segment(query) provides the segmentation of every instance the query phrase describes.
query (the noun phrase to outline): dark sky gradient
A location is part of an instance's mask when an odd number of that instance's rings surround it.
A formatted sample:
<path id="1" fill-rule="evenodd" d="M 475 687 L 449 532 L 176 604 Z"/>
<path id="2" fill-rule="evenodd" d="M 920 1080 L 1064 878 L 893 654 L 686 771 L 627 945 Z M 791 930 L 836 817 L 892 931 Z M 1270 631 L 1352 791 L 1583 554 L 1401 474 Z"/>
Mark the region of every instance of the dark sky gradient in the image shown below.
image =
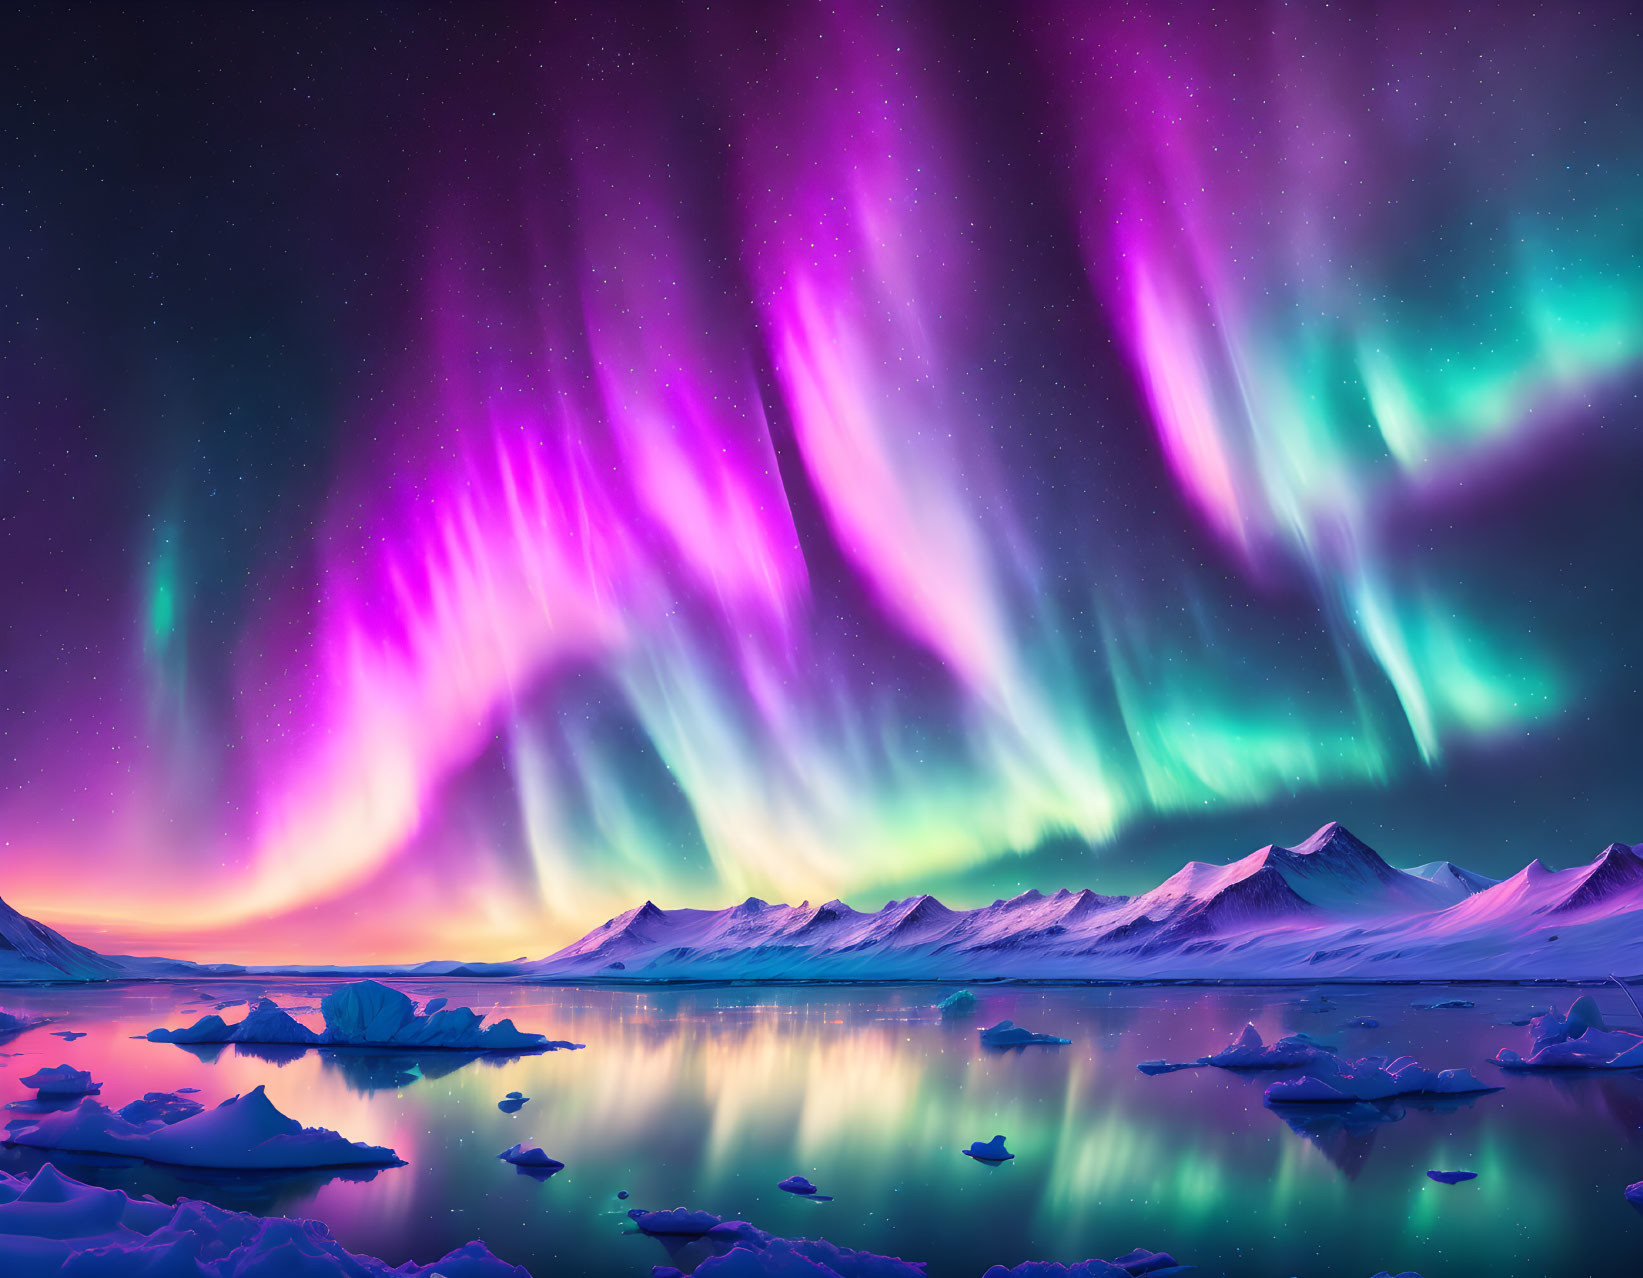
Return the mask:
<path id="1" fill-rule="evenodd" d="M 1221 860 L 1339 818 L 1401 865 L 1447 857 L 1495 875 L 1643 838 L 1638 637 L 1643 615 L 1643 256 L 1643 40 L 1625 9 L 1435 17 L 1428 6 L 1154 12 L 1099 7 L 353 6 L 47 6 L 0 22 L 0 886 L 13 905 L 126 945 L 221 957 L 496 957 L 544 951 L 628 904 L 840 896 L 860 906 L 920 890 L 972 905 L 1031 886 L 1142 889 L 1190 858 Z"/>

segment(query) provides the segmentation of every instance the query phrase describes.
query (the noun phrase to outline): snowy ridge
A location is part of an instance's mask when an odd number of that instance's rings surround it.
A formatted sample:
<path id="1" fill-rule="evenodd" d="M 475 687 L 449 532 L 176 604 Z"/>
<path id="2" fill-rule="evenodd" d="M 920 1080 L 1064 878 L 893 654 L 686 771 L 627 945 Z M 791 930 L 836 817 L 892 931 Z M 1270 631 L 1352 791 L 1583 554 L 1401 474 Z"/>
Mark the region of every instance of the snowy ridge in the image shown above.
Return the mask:
<path id="1" fill-rule="evenodd" d="M 890 902 L 876 912 L 859 912 L 842 903 L 771 905 L 754 898 L 726 910 L 664 910 L 649 901 L 600 926 L 553 956 L 518 966 L 518 975 L 552 979 L 682 980 L 763 979 L 1197 979 L 1290 977 L 1584 979 L 1643 973 L 1643 848 L 1611 843 L 1591 864 L 1554 872 L 1537 861 L 1507 880 L 1495 880 L 1445 861 L 1399 870 L 1336 822 L 1293 847 L 1270 845 L 1226 865 L 1191 862 L 1152 890 L 1132 898 L 1063 891 L 1048 896 L 1034 890 L 975 910 L 953 910 L 928 895 Z"/>
<path id="2" fill-rule="evenodd" d="M 85 981 L 180 975 L 206 975 L 242 969 L 207 967 L 181 960 L 103 955 L 68 939 L 46 925 L 25 916 L 0 899 L 0 981 Z"/>

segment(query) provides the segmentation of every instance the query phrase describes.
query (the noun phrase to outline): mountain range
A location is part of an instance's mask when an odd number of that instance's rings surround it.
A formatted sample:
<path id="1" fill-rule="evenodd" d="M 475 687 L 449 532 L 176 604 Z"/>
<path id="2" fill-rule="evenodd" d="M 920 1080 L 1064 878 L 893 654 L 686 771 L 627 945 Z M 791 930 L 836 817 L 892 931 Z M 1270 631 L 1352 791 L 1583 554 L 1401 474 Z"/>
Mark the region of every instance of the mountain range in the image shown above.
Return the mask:
<path id="1" fill-rule="evenodd" d="M 1062 889 L 1049 896 L 1034 890 L 975 909 L 951 909 L 929 895 L 890 901 L 878 911 L 860 912 L 839 901 L 774 906 L 754 898 L 723 910 L 662 909 L 647 900 L 544 959 L 497 963 L 430 962 L 399 967 L 246 967 L 100 955 L 0 903 L 0 980 L 96 980 L 290 973 L 567 980 L 721 980 L 1538 979 L 1592 979 L 1643 974 L 1643 847 L 1612 843 L 1589 864 L 1556 871 L 1536 860 L 1508 879 L 1495 880 L 1444 860 L 1399 870 L 1336 822 L 1293 847 L 1269 845 L 1227 865 L 1191 862 L 1156 887 L 1133 898 Z"/>
<path id="2" fill-rule="evenodd" d="M 726 910 L 664 910 L 648 902 L 601 925 L 554 955 L 522 966 L 519 975 L 555 979 L 1036 979 L 1049 980 L 1381 978 L 1396 979 L 1590 979 L 1643 972 L 1643 848 L 1613 842 L 1588 865 L 1553 871 L 1537 860 L 1501 882 L 1445 861 L 1399 870 L 1336 822 L 1293 847 L 1269 845 L 1227 865 L 1191 862 L 1155 888 L 1132 898 L 1062 890 L 1048 896 L 1035 890 L 973 910 L 953 910 L 928 895 L 891 901 L 875 912 L 859 912 L 836 900 L 817 906 L 770 905 L 753 898 Z"/>

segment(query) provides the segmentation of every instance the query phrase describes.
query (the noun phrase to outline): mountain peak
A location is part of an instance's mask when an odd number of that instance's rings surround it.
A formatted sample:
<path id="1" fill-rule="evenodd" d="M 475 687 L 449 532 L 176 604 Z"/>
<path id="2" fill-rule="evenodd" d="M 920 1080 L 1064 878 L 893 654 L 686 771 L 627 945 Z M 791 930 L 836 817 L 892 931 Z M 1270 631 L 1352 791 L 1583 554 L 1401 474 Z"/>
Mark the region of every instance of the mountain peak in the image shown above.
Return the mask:
<path id="1" fill-rule="evenodd" d="M 1555 908 L 1559 912 L 1578 910 L 1604 901 L 1611 897 L 1643 886 L 1643 859 L 1627 845 L 1616 842 L 1608 845 L 1582 873 L 1579 885 Z"/>
<path id="2" fill-rule="evenodd" d="M 1310 836 L 1297 845 L 1282 850 L 1305 856 L 1318 856 L 1345 855 L 1359 857 L 1366 853 L 1376 855 L 1368 845 L 1354 835 L 1341 823 L 1332 821 L 1320 827 Z"/>

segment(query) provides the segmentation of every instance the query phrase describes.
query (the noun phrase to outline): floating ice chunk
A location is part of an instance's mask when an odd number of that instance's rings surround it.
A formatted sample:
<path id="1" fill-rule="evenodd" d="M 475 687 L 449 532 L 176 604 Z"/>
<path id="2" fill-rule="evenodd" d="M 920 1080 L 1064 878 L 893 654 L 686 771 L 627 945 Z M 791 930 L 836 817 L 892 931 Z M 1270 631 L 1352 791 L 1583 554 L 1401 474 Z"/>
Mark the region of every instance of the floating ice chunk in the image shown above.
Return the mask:
<path id="1" fill-rule="evenodd" d="M 484 1015 L 465 1007 L 447 1007 L 443 999 L 431 1000 L 421 1015 L 408 995 L 375 981 L 365 980 L 338 986 L 320 1001 L 326 1030 L 313 1032 L 265 998 L 256 1004 L 244 1020 L 230 1026 L 214 1013 L 183 1029 L 152 1029 L 146 1036 L 150 1041 L 186 1044 L 230 1043 L 347 1046 L 351 1047 L 452 1049 L 487 1052 L 515 1052 L 581 1048 L 580 1044 L 546 1039 L 543 1035 L 519 1031 L 508 1018 L 483 1027 Z"/>
<path id="2" fill-rule="evenodd" d="M 1152 1252 L 1137 1247 L 1130 1252 L 1113 1260 L 1112 1264 L 1129 1275 L 1149 1275 L 1172 1274 L 1183 1269 L 1171 1254 L 1162 1252 Z"/>
<path id="3" fill-rule="evenodd" d="M 708 1252 L 706 1259 L 693 1260 L 693 1278 L 925 1278 L 924 1266 L 881 1255 L 843 1248 L 824 1240 L 781 1238 L 743 1221 L 725 1221 L 683 1242 L 664 1243 L 676 1255 L 682 1246 L 688 1246 L 693 1257 Z M 672 1266 L 656 1266 L 651 1278 L 680 1278 L 682 1271 Z"/>
<path id="4" fill-rule="evenodd" d="M 423 1015 L 430 1015 L 442 1009 L 447 1005 L 448 1001 L 446 997 L 440 996 L 427 1001 L 422 1010 Z"/>
<path id="5" fill-rule="evenodd" d="M 517 1143 L 499 1155 L 499 1159 L 506 1161 L 520 1168 L 534 1171 L 552 1173 L 564 1168 L 564 1163 L 549 1156 L 540 1148 Z"/>
<path id="6" fill-rule="evenodd" d="M 215 1014 L 206 1015 L 192 1026 L 177 1030 L 152 1029 L 146 1036 L 150 1041 L 167 1041 L 180 1044 L 232 1043 L 310 1046 L 321 1044 L 323 1037 L 301 1023 L 266 997 L 252 1005 L 246 1018 L 230 1026 Z"/>
<path id="7" fill-rule="evenodd" d="M 793 1175 L 779 1182 L 777 1187 L 783 1191 L 819 1202 L 833 1201 L 832 1196 L 820 1195 L 817 1191 L 817 1186 L 801 1175 Z"/>
<path id="8" fill-rule="evenodd" d="M 978 1004 L 978 998 L 968 989 L 961 989 L 951 993 L 935 1005 L 946 1016 L 954 1017 L 968 1014 L 974 1011 Z"/>
<path id="9" fill-rule="evenodd" d="M 1420 1274 L 1414 1271 L 1404 1271 L 1396 1275 L 1392 1275 L 1387 1271 L 1383 1270 L 1374 1275 L 1373 1278 L 1421 1278 Z"/>
<path id="10" fill-rule="evenodd" d="M 1005 1149 L 1005 1136 L 996 1134 L 991 1141 L 986 1142 L 976 1141 L 967 1149 L 960 1152 L 978 1161 L 998 1163 L 1013 1159 L 1014 1155 Z"/>
<path id="11" fill-rule="evenodd" d="M 722 1223 L 721 1218 L 699 1211 L 693 1211 L 680 1207 L 661 1211 L 647 1211 L 639 1208 L 631 1209 L 628 1214 L 642 1232 L 653 1235 L 690 1237 L 703 1235 Z"/>
<path id="12" fill-rule="evenodd" d="M 1454 999 L 1427 1003 L 1416 1003 L 1411 1005 L 1418 1010 L 1447 1010 L 1470 1009 L 1475 1007 L 1475 1003 L 1467 1000 Z"/>
<path id="13" fill-rule="evenodd" d="M 1459 1095 L 1500 1090 L 1482 1082 L 1465 1069 L 1430 1071 L 1410 1057 L 1345 1059 L 1325 1054 L 1308 1063 L 1306 1076 L 1276 1082 L 1265 1089 L 1265 1100 L 1270 1104 L 1309 1103 L 1331 1103 L 1384 1100 L 1394 1097 L 1426 1095 Z"/>
<path id="14" fill-rule="evenodd" d="M 402 1162 L 391 1149 L 353 1142 L 326 1128 L 307 1128 L 279 1111 L 267 1098 L 262 1085 L 242 1096 L 233 1097 L 216 1107 L 167 1123 L 162 1116 L 136 1124 L 88 1097 L 78 1107 L 11 1126 L 5 1138 L 6 1143 L 40 1149 L 127 1156 L 170 1165 L 231 1170 L 308 1169 L 330 1167 L 395 1166 Z"/>
<path id="15" fill-rule="evenodd" d="M 1510 1049 L 1501 1049 L 1494 1060 L 1505 1069 L 1551 1069 L 1555 1068 L 1622 1069 L 1643 1067 L 1643 1035 L 1607 1028 L 1595 1003 L 1589 996 L 1582 996 L 1572 1004 L 1567 1014 L 1559 1015 L 1554 1010 L 1529 1022 L 1530 1052 L 1527 1058 Z"/>
<path id="16" fill-rule="evenodd" d="M 1181 1266 L 1170 1254 L 1137 1249 L 1112 1261 L 1092 1259 L 1070 1265 L 1032 1260 L 1007 1269 L 1004 1265 L 995 1265 L 986 1271 L 982 1278 L 1143 1278 L 1167 1278 L 1189 1272 L 1191 1266 Z"/>
<path id="17" fill-rule="evenodd" d="M 516 1113 L 531 1099 L 516 1090 L 507 1094 L 504 1099 L 498 1102 L 498 1109 L 506 1113 Z"/>
<path id="18" fill-rule="evenodd" d="M 1206 1058 L 1206 1064 L 1229 1069 L 1278 1069 L 1299 1067 L 1333 1055 L 1329 1048 L 1304 1034 L 1284 1036 L 1272 1044 L 1265 1044 L 1254 1024 L 1247 1024 L 1229 1047 Z"/>
<path id="19" fill-rule="evenodd" d="M 1625 1187 L 1624 1195 L 1626 1200 L 1639 1210 L 1643 1212 L 1643 1180 Z"/>
<path id="20" fill-rule="evenodd" d="M 1035 1033 L 1018 1026 L 1009 1020 L 1002 1020 L 995 1025 L 980 1030 L 980 1041 L 984 1047 L 1011 1047 L 1031 1045 L 1067 1045 L 1071 1040 L 1052 1035 Z"/>
<path id="21" fill-rule="evenodd" d="M 38 1275 L 69 1273 L 99 1278 L 141 1274 L 148 1278 L 197 1278 L 201 1275 L 278 1275 L 301 1278 L 528 1278 L 524 1269 L 500 1261 L 479 1242 L 468 1243 L 429 1265 L 407 1264 L 396 1269 L 378 1258 L 346 1251 L 323 1223 L 311 1220 L 254 1216 L 184 1199 L 172 1206 L 149 1199 L 132 1199 L 121 1191 L 95 1188 L 65 1176 L 48 1163 L 30 1178 L 0 1173 L 0 1231 L 11 1274 Z"/>
<path id="22" fill-rule="evenodd" d="M 55 1036 L 63 1039 L 68 1042 L 71 1042 L 86 1036 L 86 1032 L 66 1030 L 64 1031 L 56 1031 L 50 1032 Z M 5 1033 L 3 1027 L 0 1027 L 0 1033 Z"/>
<path id="23" fill-rule="evenodd" d="M 25 1031 L 47 1023 L 51 1019 L 11 1013 L 0 1008 L 0 1041 L 4 1041 L 21 1034 Z"/>
<path id="24" fill-rule="evenodd" d="M 1477 1178 L 1477 1173 L 1466 1171 L 1459 1171 L 1429 1170 L 1426 1174 L 1431 1180 L 1445 1184 L 1456 1184 Z"/>
<path id="25" fill-rule="evenodd" d="M 89 1072 L 75 1069 L 65 1064 L 54 1067 L 43 1068 L 19 1079 L 24 1086 L 35 1088 L 40 1098 L 90 1096 L 100 1093 L 102 1084 L 93 1080 Z"/>
<path id="26" fill-rule="evenodd" d="M 148 1092 L 139 1100 L 131 1102 L 117 1111 L 120 1119 L 137 1126 L 157 1122 L 163 1125 L 168 1125 L 202 1112 L 204 1106 L 198 1102 L 177 1093 Z"/>
<path id="27" fill-rule="evenodd" d="M 1197 1068 L 1209 1063 L 1209 1058 L 1202 1058 L 1193 1062 L 1169 1062 L 1162 1060 L 1151 1060 L 1138 1063 L 1137 1069 L 1144 1074 L 1152 1076 L 1188 1069 Z"/>

